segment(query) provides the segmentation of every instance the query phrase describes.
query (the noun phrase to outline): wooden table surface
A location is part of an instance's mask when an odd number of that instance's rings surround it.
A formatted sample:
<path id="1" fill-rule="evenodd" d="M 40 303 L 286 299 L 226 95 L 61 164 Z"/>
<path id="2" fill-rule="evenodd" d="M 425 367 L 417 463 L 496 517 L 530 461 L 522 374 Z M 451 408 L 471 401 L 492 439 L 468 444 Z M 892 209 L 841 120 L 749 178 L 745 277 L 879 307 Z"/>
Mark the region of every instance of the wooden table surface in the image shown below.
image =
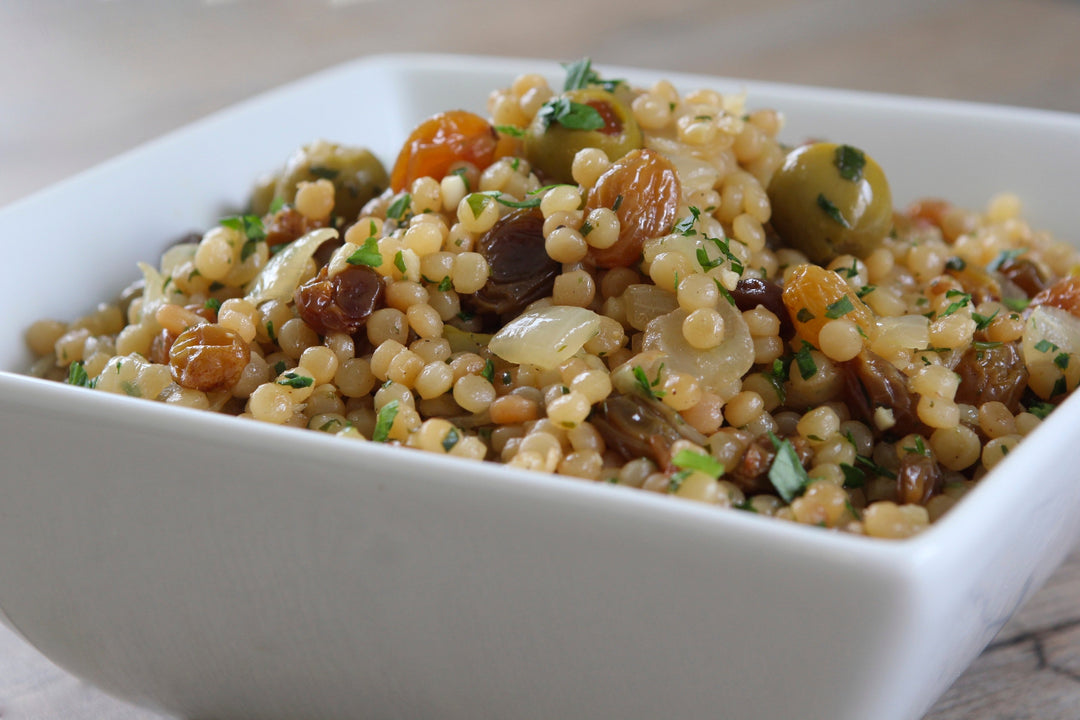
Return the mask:
<path id="1" fill-rule="evenodd" d="M 1073 0 L 674 0 L 617 4 L 611 0 L 393 0 L 336 0 L 301 3 L 214 0 L 144 3 L 131 0 L 10 0 L 0 3 L 0 206 L 217 109 L 322 68 L 367 54 L 400 51 L 458 52 L 571 60 L 588 55 L 599 65 L 616 64 L 826 86 L 952 98 L 1080 112 L 1080 2 Z M 926 720 L 1010 719 L 1073 720 L 1080 715 L 1080 555 L 1075 553 L 926 716 Z M 111 699 L 59 669 L 0 626 L 0 717 L 39 720 L 151 720 L 159 716 Z"/>

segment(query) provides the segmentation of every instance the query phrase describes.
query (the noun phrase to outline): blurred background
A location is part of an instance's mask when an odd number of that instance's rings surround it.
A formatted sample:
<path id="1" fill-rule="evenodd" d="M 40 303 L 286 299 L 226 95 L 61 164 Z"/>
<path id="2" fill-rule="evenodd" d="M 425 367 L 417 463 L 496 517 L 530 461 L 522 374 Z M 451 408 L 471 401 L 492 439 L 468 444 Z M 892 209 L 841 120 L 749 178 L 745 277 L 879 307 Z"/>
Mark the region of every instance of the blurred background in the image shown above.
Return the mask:
<path id="1" fill-rule="evenodd" d="M 332 65 L 370 54 L 393 52 L 445 52 L 571 60 L 590 55 L 596 65 L 626 65 L 754 79 L 1005 104 L 1080 113 L 1080 2 L 1069 0 L 668 0 L 653 3 L 610 0 L 343 0 L 176 0 L 170 3 L 129 0 L 0 0 L 0 206 L 221 108 Z M 1075 554 L 929 714 L 928 720 L 1037 717 L 1049 720 L 1080 717 L 1080 622 L 1076 618 L 1080 587 L 1080 559 Z M 151 720 L 153 714 L 112 701 L 53 666 L 9 632 L 0 627 L 0 716 L 41 720 Z"/>
<path id="2" fill-rule="evenodd" d="M 125 0 L 5 0 L 0 3 L 0 205 L 234 102 L 340 62 L 374 53 L 430 51 L 571 60 L 590 55 L 598 65 L 617 64 L 745 78 L 980 101 L 1080 112 L 1080 1 L 1068 0 L 673 0 L 651 3 L 610 0 L 425 0 L 176 0 L 168 3 Z"/>

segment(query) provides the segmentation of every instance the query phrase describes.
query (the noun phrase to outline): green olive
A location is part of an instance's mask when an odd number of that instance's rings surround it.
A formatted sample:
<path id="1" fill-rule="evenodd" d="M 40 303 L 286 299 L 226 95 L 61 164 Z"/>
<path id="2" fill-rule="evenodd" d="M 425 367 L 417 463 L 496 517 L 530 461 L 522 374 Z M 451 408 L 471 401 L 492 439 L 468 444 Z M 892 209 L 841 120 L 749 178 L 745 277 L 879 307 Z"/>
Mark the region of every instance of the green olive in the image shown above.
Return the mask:
<path id="1" fill-rule="evenodd" d="M 321 178 L 329 179 L 335 187 L 335 203 L 333 213 L 351 222 L 356 219 L 362 207 L 372 198 L 382 193 L 389 185 L 388 175 L 382 163 L 366 148 L 343 146 L 323 141 L 318 141 L 302 147 L 289 158 L 274 187 L 274 197 L 291 204 L 295 197 L 297 185 L 302 181 L 312 182 Z"/>
<path id="2" fill-rule="evenodd" d="M 568 183 L 573 181 L 571 170 L 574 157 L 580 149 L 595 147 L 601 149 L 612 162 L 631 151 L 643 147 L 642 133 L 626 101 L 600 88 L 591 87 L 567 92 L 547 103 L 537 115 L 527 130 L 525 138 L 525 155 L 533 167 L 548 181 Z M 588 106 L 598 113 L 604 124 L 598 129 L 578 129 L 574 118 L 560 119 L 560 113 L 582 106 Z"/>
<path id="3" fill-rule="evenodd" d="M 771 180 L 768 190 L 772 211 L 771 224 L 784 243 L 803 252 L 812 261 L 823 265 L 844 253 L 864 258 L 879 245 L 892 228 L 892 205 L 891 192 L 884 173 L 876 161 L 856 148 L 829 143 L 815 143 L 791 150 Z"/>

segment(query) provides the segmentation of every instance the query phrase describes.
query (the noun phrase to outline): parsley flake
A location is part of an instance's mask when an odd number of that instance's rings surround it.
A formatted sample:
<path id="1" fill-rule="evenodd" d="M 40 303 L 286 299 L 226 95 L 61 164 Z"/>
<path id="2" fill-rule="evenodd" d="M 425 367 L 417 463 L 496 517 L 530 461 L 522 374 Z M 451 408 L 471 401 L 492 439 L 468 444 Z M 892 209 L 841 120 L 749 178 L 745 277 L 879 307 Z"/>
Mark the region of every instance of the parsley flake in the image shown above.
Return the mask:
<path id="1" fill-rule="evenodd" d="M 65 382 L 72 385 L 83 387 L 93 388 L 96 382 L 90 378 L 85 370 L 84 363 L 80 361 L 76 361 L 69 365 L 67 378 Z"/>
<path id="2" fill-rule="evenodd" d="M 650 399 L 657 399 L 664 396 L 664 391 L 655 389 L 660 380 L 660 373 L 663 366 L 657 371 L 657 376 L 655 380 L 650 382 L 641 366 L 634 365 L 632 371 L 637 385 L 644 396 Z"/>
<path id="3" fill-rule="evenodd" d="M 486 379 L 490 382 L 493 382 L 494 374 L 494 365 L 492 359 L 486 359 L 485 365 L 480 374 L 480 375 Z"/>
<path id="4" fill-rule="evenodd" d="M 411 206 L 411 195 L 408 193 L 404 193 L 395 200 L 388 208 L 386 212 L 388 218 L 402 222 L 406 216 Z"/>
<path id="5" fill-rule="evenodd" d="M 350 255 L 346 260 L 347 263 L 354 265 L 364 265 L 375 268 L 383 264 L 383 258 L 378 248 L 378 240 L 373 236 L 369 236 L 365 241 L 363 245 Z"/>
<path id="6" fill-rule="evenodd" d="M 843 216 L 838 208 L 822 194 L 819 194 L 817 198 L 817 205 L 822 210 L 834 221 L 846 229 L 850 229 L 851 225 Z"/>
<path id="7" fill-rule="evenodd" d="M 510 125 L 496 125 L 495 128 L 497 132 L 512 137 L 518 138 L 525 137 L 526 133 L 523 129 Z"/>
<path id="8" fill-rule="evenodd" d="M 827 306 L 825 316 L 830 319 L 837 319 L 854 310 L 853 304 L 846 294 L 836 301 Z"/>
<path id="9" fill-rule="evenodd" d="M 807 308 L 803 306 L 796 314 L 796 319 L 803 323 L 807 323 L 815 318 L 814 314 Z"/>
<path id="10" fill-rule="evenodd" d="M 856 182 L 860 180 L 865 166 L 865 157 L 863 152 L 849 145 L 841 145 L 836 148 L 834 159 L 834 163 L 842 178 L 849 181 Z"/>
<path id="11" fill-rule="evenodd" d="M 395 399 L 390 401 L 380 408 L 376 417 L 376 421 L 372 436 L 372 441 L 386 443 L 389 438 L 389 433 L 400 408 L 400 401 Z"/>
<path id="12" fill-rule="evenodd" d="M 215 298 L 208 298 L 204 303 L 204 307 L 207 309 L 213 310 L 215 313 L 219 311 L 221 307 L 221 301 Z"/>
<path id="13" fill-rule="evenodd" d="M 278 380 L 277 384 L 290 387 L 296 389 L 309 387 L 313 385 L 314 381 L 312 377 L 305 375 L 301 375 L 292 371 L 284 373 L 283 378 Z"/>
<path id="14" fill-rule="evenodd" d="M 804 341 L 802 346 L 794 355 L 794 360 L 799 370 L 801 376 L 804 380 L 808 380 L 816 374 L 818 369 L 814 360 L 810 353 L 812 346 Z"/>
<path id="15" fill-rule="evenodd" d="M 675 454 L 671 461 L 673 465 L 681 469 L 697 471 L 704 473 L 715 479 L 724 474 L 724 465 L 711 456 L 684 449 Z"/>
<path id="16" fill-rule="evenodd" d="M 808 475 L 790 441 L 778 438 L 773 432 L 769 430 L 768 435 L 774 447 L 776 454 L 768 472 L 768 478 L 782 499 L 789 503 L 804 491 L 810 480 Z"/>
<path id="17" fill-rule="evenodd" d="M 547 102 L 538 110 L 537 114 L 546 129 L 553 123 L 557 123 L 569 129 L 589 131 L 600 130 L 605 126 L 604 118 L 597 109 L 589 105 L 573 101 L 566 97 L 557 97 Z"/>
<path id="18" fill-rule="evenodd" d="M 398 250 L 395 255 L 394 262 L 395 267 L 404 275 L 407 271 L 407 269 L 404 258 L 402 250 Z"/>
<path id="19" fill-rule="evenodd" d="M 451 426 L 441 444 L 445 452 L 449 453 L 452 449 L 460 440 L 460 434 L 455 426 Z"/>
<path id="20" fill-rule="evenodd" d="M 1040 419 L 1045 419 L 1055 407 L 1052 403 L 1044 402 L 1038 402 L 1028 407 L 1027 411 L 1033 415 Z"/>

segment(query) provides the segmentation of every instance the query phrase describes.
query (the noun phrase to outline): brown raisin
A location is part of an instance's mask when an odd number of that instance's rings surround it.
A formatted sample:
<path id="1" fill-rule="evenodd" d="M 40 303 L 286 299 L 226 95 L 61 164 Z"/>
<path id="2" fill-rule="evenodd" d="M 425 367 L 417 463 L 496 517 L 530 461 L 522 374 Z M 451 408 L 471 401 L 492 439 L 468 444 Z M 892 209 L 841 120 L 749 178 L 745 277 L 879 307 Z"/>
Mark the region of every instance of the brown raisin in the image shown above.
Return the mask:
<path id="1" fill-rule="evenodd" d="M 174 382 L 184 387 L 208 392 L 227 389 L 237 382 L 250 359 L 250 347 L 239 335 L 216 324 L 202 324 L 190 328 L 180 333 L 172 344 L 169 353 L 169 365 Z"/>
<path id="2" fill-rule="evenodd" d="M 562 266 L 547 255 L 543 233 L 544 218 L 538 209 L 522 209 L 510 213 L 501 219 L 478 241 L 477 250 L 487 261 L 490 271 L 488 282 L 473 295 L 461 295 L 461 302 L 465 310 L 485 317 L 485 326 L 500 325 L 518 316 L 526 306 L 536 300 L 551 295 L 556 276 L 561 272 Z"/>
<path id="3" fill-rule="evenodd" d="M 373 269 L 364 265 L 350 265 L 330 278 L 326 266 L 312 279 L 297 289 L 294 296 L 298 315 L 316 332 L 323 336 L 335 333 L 352 334 L 365 326 L 369 316 L 384 305 L 384 284 L 381 276 Z"/>

